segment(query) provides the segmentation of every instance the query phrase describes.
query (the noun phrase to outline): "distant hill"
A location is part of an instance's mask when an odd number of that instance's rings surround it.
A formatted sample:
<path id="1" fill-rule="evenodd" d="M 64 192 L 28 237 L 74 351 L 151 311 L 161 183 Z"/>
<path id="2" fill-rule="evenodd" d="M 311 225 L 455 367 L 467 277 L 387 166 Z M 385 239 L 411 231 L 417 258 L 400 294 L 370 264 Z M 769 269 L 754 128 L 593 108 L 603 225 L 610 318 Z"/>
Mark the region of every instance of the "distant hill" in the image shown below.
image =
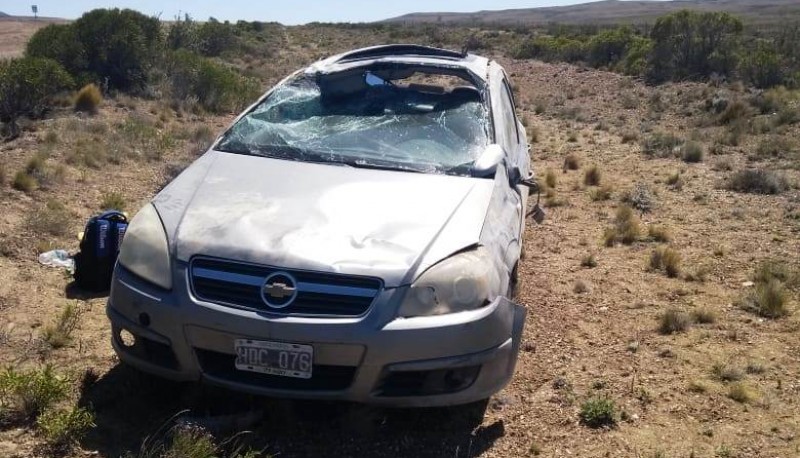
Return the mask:
<path id="1" fill-rule="evenodd" d="M 431 13 L 413 13 L 385 20 L 384 22 L 427 23 L 484 23 L 519 24 L 572 23 L 572 24 L 591 23 L 642 22 L 651 20 L 658 16 L 682 9 L 690 9 L 706 11 L 725 11 L 741 16 L 751 22 L 773 22 L 792 16 L 800 18 L 800 1 L 796 0 L 684 0 L 662 1 L 635 1 L 604 0 L 594 2 L 567 6 L 515 9 L 491 11 L 487 10 L 470 13 L 435 12 Z"/>
<path id="2" fill-rule="evenodd" d="M 0 12 L 0 17 L 8 17 L 11 16 L 1 11 Z"/>

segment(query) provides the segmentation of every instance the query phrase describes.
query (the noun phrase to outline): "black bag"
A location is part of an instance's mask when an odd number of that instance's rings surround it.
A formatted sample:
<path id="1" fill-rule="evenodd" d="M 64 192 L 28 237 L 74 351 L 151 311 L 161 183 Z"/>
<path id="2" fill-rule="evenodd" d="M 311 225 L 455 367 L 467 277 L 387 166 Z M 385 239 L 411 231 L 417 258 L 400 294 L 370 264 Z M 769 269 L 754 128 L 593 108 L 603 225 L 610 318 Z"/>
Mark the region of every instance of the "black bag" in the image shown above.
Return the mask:
<path id="1" fill-rule="evenodd" d="M 118 211 L 110 210 L 92 218 L 87 222 L 83 237 L 80 243 L 80 252 L 75 255 L 75 268 L 74 277 L 76 285 L 83 289 L 93 291 L 107 291 L 110 287 L 114 267 L 128 223 L 126 216 Z"/>

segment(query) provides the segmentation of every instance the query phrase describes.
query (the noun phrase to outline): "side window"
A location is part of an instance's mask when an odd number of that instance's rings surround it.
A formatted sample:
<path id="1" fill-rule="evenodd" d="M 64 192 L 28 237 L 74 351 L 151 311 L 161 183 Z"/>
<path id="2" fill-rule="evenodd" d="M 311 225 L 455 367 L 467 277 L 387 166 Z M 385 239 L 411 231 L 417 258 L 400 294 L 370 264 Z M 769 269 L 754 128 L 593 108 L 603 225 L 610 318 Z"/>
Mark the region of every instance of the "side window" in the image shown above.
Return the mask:
<path id="1" fill-rule="evenodd" d="M 503 81 L 503 90 L 501 91 L 501 95 L 503 110 L 501 117 L 504 125 L 502 131 L 498 133 L 502 138 L 507 148 L 512 149 L 517 147 L 519 142 L 519 134 L 515 112 L 515 108 L 511 91 L 505 78 Z"/>

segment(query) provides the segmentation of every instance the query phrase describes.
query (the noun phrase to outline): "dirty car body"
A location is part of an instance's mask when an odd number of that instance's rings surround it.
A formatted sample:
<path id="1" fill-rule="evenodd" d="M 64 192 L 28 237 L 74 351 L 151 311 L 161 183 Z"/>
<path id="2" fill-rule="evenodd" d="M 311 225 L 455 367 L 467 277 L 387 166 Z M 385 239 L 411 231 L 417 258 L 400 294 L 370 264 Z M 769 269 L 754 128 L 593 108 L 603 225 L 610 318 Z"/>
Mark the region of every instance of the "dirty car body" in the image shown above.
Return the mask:
<path id="1" fill-rule="evenodd" d="M 132 220 L 121 250 L 106 311 L 112 325 L 112 345 L 123 362 L 172 380 L 201 381 L 242 391 L 278 397 L 343 400 L 390 406 L 436 406 L 466 404 L 488 398 L 507 384 L 514 373 L 526 312 L 511 299 L 521 249 L 529 187 L 530 165 L 525 130 L 515 115 L 513 97 L 506 74 L 498 64 L 478 56 L 413 45 L 389 45 L 358 50 L 325 59 L 288 77 L 242 114 L 204 155 L 169 184 Z M 437 84 L 438 79 L 457 80 L 448 86 Z"/>

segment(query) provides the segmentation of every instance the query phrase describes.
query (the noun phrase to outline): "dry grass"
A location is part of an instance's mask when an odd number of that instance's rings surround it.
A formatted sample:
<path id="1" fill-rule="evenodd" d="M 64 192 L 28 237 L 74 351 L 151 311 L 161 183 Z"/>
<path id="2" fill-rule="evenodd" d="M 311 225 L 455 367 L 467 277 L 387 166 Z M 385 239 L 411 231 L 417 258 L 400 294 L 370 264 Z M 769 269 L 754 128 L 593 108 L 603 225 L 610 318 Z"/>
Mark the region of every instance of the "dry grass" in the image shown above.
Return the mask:
<path id="1" fill-rule="evenodd" d="M 607 183 L 599 187 L 590 189 L 589 194 L 590 199 L 594 202 L 607 201 L 611 199 L 613 192 L 613 188 L 614 187 Z"/>
<path id="2" fill-rule="evenodd" d="M 689 315 L 684 312 L 674 308 L 670 308 L 660 316 L 658 329 L 659 333 L 667 335 L 684 332 L 691 326 L 691 320 Z"/>
<path id="3" fill-rule="evenodd" d="M 649 260 L 649 269 L 652 271 L 656 271 L 663 270 L 668 277 L 675 278 L 679 276 L 681 271 L 681 257 L 679 252 L 669 247 L 659 247 L 652 251 Z"/>
<path id="4" fill-rule="evenodd" d="M 746 384 L 741 382 L 737 383 L 734 383 L 729 386 L 727 395 L 731 399 L 737 402 L 745 404 L 751 403 L 757 399 L 757 392 L 752 388 Z"/>
<path id="5" fill-rule="evenodd" d="M 744 377 L 743 371 L 737 366 L 729 362 L 725 363 L 715 363 L 712 367 L 712 374 L 714 378 L 722 382 L 733 382 L 742 380 Z"/>
<path id="6" fill-rule="evenodd" d="M 652 240 L 656 242 L 665 243 L 671 242 L 673 238 L 670 229 L 666 226 L 657 224 L 653 224 L 648 227 L 648 237 Z"/>
<path id="7" fill-rule="evenodd" d="M 68 303 L 52 324 L 45 327 L 42 334 L 42 339 L 51 347 L 55 349 L 61 348 L 67 345 L 71 340 L 74 332 L 78 325 L 81 315 L 79 310 L 73 303 Z"/>
<path id="8" fill-rule="evenodd" d="M 599 186 L 601 182 L 602 178 L 602 172 L 597 165 L 593 165 L 585 171 L 584 178 L 584 184 L 588 186 Z"/>
<path id="9" fill-rule="evenodd" d="M 570 153 L 565 157 L 564 162 L 564 170 L 576 170 L 580 169 L 580 160 L 578 156 L 574 153 Z"/>
<path id="10" fill-rule="evenodd" d="M 100 206 L 100 210 L 114 210 L 123 211 L 126 209 L 127 203 L 123 195 L 117 192 L 110 192 L 104 194 Z"/>
<path id="11" fill-rule="evenodd" d="M 93 114 L 97 114 L 100 105 L 103 99 L 101 91 L 95 84 L 91 83 L 80 89 L 75 98 L 74 105 L 75 111 Z"/>
<path id="12" fill-rule="evenodd" d="M 740 302 L 740 306 L 744 309 L 757 314 L 763 317 L 775 319 L 789 315 L 791 311 L 789 308 L 789 295 L 784 284 L 777 280 L 772 279 L 767 282 L 757 284 L 755 290 L 747 294 Z"/>
<path id="13" fill-rule="evenodd" d="M 545 179 L 545 184 L 550 188 L 556 188 L 557 184 L 557 177 L 556 173 L 551 169 L 546 170 Z"/>
<path id="14" fill-rule="evenodd" d="M 717 320 L 717 314 L 712 310 L 708 308 L 700 308 L 692 311 L 691 316 L 694 322 L 698 324 L 714 324 Z"/>

